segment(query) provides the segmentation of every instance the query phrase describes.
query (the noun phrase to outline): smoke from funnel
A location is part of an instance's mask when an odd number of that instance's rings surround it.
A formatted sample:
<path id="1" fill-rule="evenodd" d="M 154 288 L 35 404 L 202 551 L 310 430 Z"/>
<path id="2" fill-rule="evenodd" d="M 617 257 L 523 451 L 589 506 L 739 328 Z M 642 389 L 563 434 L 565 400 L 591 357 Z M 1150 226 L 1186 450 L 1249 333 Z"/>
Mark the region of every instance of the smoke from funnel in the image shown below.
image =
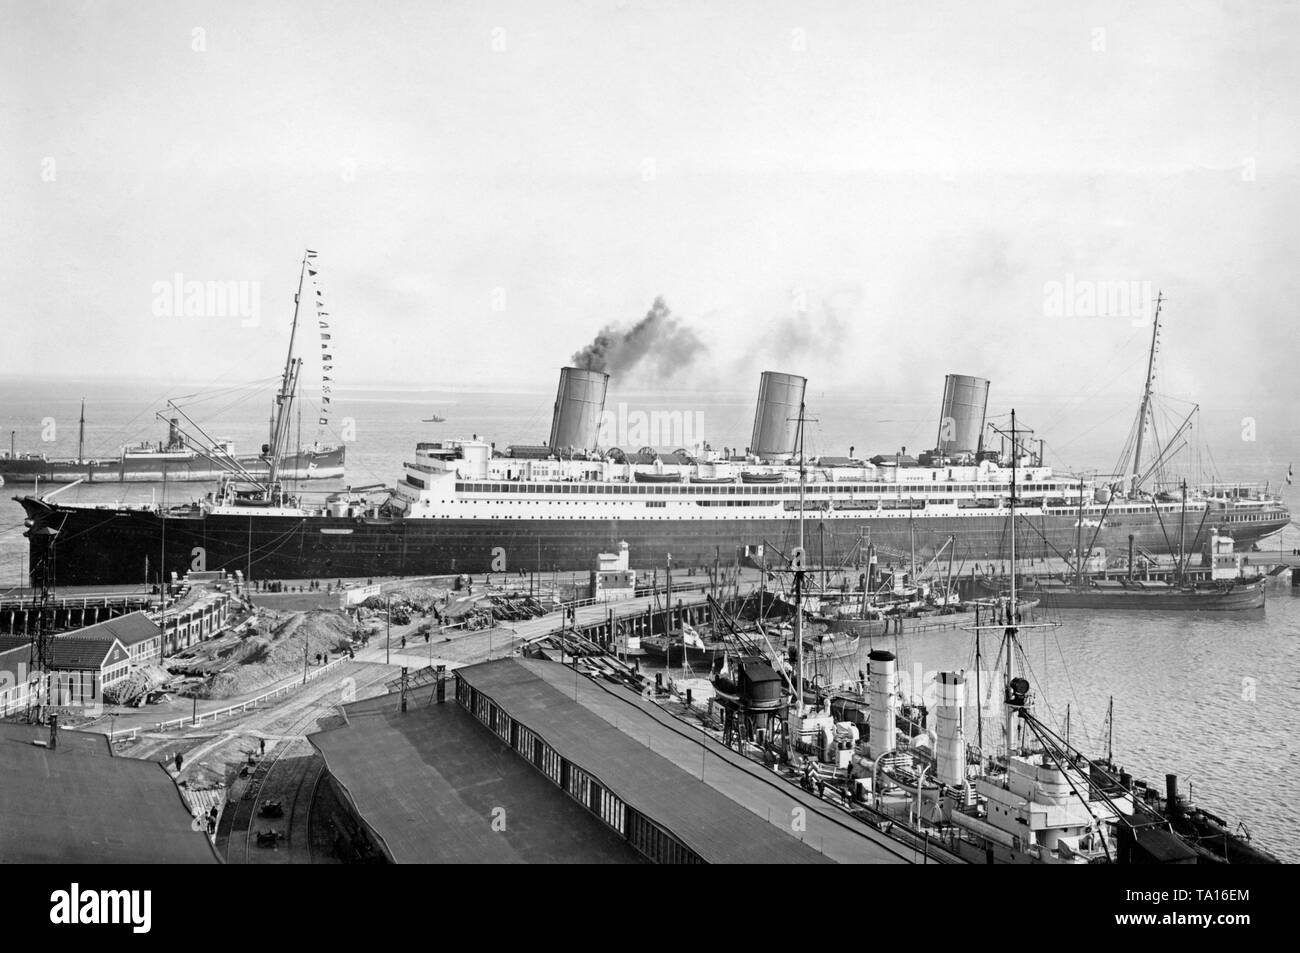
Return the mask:
<path id="1" fill-rule="evenodd" d="M 591 343 L 572 356 L 571 363 L 577 368 L 614 374 L 626 373 L 643 364 L 649 364 L 663 376 L 669 376 L 691 364 L 704 347 L 697 335 L 674 317 L 662 297 L 657 297 L 648 313 L 631 327 L 621 330 L 609 325 L 602 329 Z"/>

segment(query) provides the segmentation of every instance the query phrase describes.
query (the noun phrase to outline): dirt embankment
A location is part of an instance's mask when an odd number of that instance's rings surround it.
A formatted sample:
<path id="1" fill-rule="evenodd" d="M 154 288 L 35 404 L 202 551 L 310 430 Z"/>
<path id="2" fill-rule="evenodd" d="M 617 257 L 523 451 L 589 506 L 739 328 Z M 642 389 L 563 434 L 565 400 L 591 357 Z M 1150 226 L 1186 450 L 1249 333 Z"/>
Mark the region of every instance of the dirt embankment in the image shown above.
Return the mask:
<path id="1" fill-rule="evenodd" d="M 171 659 L 167 667 L 173 673 L 204 678 L 197 690 L 199 697 L 217 699 L 247 694 L 304 670 L 304 662 L 309 667 L 321 664 L 324 656 L 333 657 L 349 649 L 355 625 L 345 614 L 335 610 L 317 610 L 289 613 L 261 609 L 248 626 L 215 639 L 198 644 Z"/>
<path id="2" fill-rule="evenodd" d="M 144 703 L 150 696 L 162 692 L 173 680 L 171 675 L 160 666 L 150 664 L 133 668 L 127 677 L 104 689 L 104 701 L 115 705 L 138 706 Z"/>

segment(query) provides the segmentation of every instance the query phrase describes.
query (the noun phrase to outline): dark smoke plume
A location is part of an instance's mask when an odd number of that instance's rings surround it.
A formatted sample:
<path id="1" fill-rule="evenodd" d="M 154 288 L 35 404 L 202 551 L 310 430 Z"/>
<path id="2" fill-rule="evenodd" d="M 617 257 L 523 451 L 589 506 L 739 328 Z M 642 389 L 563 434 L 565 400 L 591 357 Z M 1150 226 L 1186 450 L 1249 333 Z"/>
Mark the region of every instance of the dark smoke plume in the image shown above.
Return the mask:
<path id="1" fill-rule="evenodd" d="M 626 330 L 620 330 L 611 325 L 602 329 L 591 343 L 572 356 L 572 365 L 583 369 L 601 371 L 614 375 L 629 372 L 643 364 L 652 367 L 660 376 L 669 376 L 689 366 L 704 349 L 704 345 L 693 331 L 681 324 L 672 314 L 662 297 L 657 297 L 650 310 L 643 318 Z"/>

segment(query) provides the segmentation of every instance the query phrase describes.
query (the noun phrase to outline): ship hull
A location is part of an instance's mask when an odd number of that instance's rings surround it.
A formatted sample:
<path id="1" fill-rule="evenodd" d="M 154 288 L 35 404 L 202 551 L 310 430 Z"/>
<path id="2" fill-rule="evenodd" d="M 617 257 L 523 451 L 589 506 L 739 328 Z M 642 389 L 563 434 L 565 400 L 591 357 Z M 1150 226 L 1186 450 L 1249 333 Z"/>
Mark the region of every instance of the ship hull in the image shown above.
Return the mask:
<path id="1" fill-rule="evenodd" d="M 1081 591 L 1065 588 L 1031 588 L 1025 591 L 1038 597 L 1046 607 L 1063 609 L 1185 611 L 1247 611 L 1264 607 L 1266 587 L 1263 581 L 1235 585 L 1228 589 L 1164 590 Z"/>
<path id="2" fill-rule="evenodd" d="M 57 536 L 28 532 L 32 579 L 39 582 L 49 541 L 56 540 L 52 565 L 57 585 L 80 585 L 142 582 L 147 559 L 155 582 L 160 559 L 167 571 L 213 570 L 242 571 L 249 580 L 454 574 L 458 573 L 584 571 L 596 567 L 598 554 L 619 551 L 620 542 L 628 542 L 631 569 L 663 568 L 670 556 L 674 567 L 710 567 L 719 556 L 730 563 L 740 547 L 766 546 L 770 564 L 777 566 L 798 535 L 798 519 L 632 520 L 568 519 L 442 519 L 206 513 L 198 508 L 164 517 L 152 509 L 70 506 L 26 496 L 20 500 L 33 524 L 57 529 Z M 873 542 L 902 550 L 914 541 L 918 557 L 935 551 L 954 535 L 961 558 L 971 562 L 1006 559 L 1009 553 L 1004 516 L 968 516 L 908 520 L 865 517 L 827 521 L 827 548 L 838 545 L 846 552 L 869 534 Z M 1149 528 L 1130 520 L 1114 535 L 1134 533 L 1143 547 L 1157 553 L 1169 551 L 1161 529 L 1153 518 Z M 1063 552 L 1077 534 L 1072 519 L 1043 516 L 1040 532 Z M 1231 525 L 1240 545 L 1246 545 L 1287 525 L 1285 520 Z M 1045 540 L 1037 538 L 1016 543 L 1020 559 L 1053 555 Z M 1187 534 L 1188 547 L 1198 548 L 1213 527 L 1208 522 L 1196 540 Z M 1105 537 L 1100 545 L 1119 545 Z"/>
<path id="3" fill-rule="evenodd" d="M 230 472 L 230 464 L 203 454 L 173 458 L 154 454 L 128 455 L 118 458 L 81 461 L 31 458 L 0 459 L 0 478 L 10 484 L 67 483 L 81 481 L 93 483 L 214 482 Z M 290 480 L 335 479 L 344 476 L 345 447 L 334 447 L 324 450 L 287 454 L 282 458 L 279 477 Z M 238 462 L 257 479 L 267 478 L 267 465 L 262 459 L 240 457 Z"/>

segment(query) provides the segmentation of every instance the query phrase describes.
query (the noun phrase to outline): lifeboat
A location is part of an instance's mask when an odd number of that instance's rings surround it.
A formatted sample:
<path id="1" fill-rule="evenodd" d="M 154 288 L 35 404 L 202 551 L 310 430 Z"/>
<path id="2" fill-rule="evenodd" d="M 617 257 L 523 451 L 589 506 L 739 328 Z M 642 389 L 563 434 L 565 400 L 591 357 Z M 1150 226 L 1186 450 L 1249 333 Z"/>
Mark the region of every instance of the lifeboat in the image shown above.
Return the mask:
<path id="1" fill-rule="evenodd" d="M 681 474 L 677 472 L 667 473 L 660 473 L 636 471 L 634 474 L 634 480 L 639 483 L 662 484 L 675 483 L 679 483 L 683 480 Z"/>

